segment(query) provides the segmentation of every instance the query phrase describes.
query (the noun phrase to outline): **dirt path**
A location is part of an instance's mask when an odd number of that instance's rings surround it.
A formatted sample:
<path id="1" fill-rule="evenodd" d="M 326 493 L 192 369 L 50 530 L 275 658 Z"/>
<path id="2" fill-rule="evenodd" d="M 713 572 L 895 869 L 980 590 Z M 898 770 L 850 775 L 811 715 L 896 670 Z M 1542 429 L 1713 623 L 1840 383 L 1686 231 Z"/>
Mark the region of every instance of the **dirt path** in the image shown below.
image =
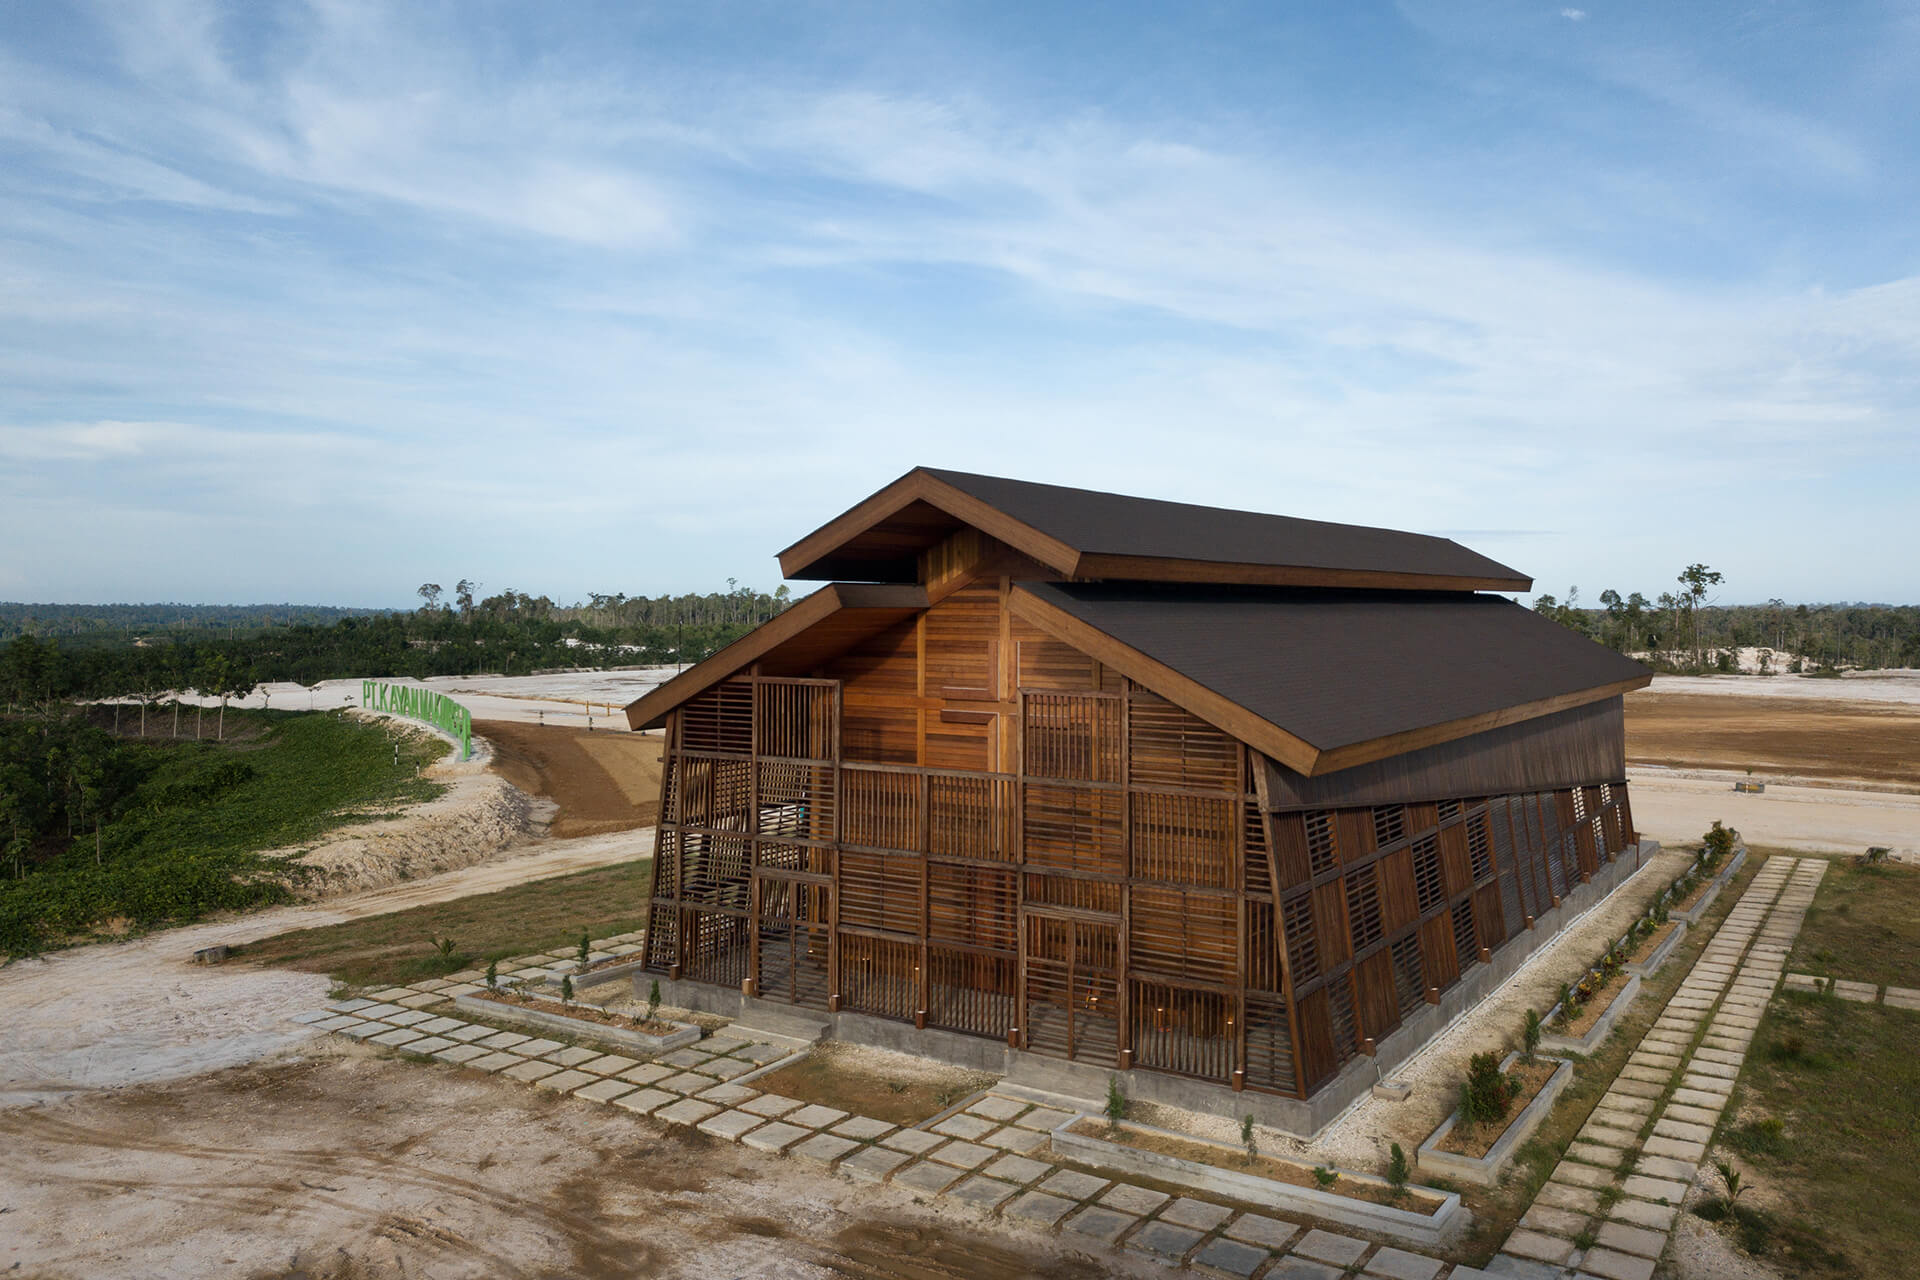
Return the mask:
<path id="1" fill-rule="evenodd" d="M 251 1061 L 300 1045 L 313 1034 L 285 1019 L 322 1001 L 330 984 L 319 975 L 244 966 L 201 967 L 189 963 L 194 949 L 219 944 L 236 945 L 291 930 L 355 919 L 643 857 L 652 851 L 652 832 L 626 833 L 533 845 L 526 853 L 355 895 L 217 920 L 118 943 L 94 944 L 0 968 L 0 1107 L 44 1101 L 67 1092 L 177 1079 Z"/>
<path id="2" fill-rule="evenodd" d="M 0 1111 L 0 1211 L 0 1273 L 50 1277 L 224 1276 L 385 1280 L 390 1277 L 903 1277 L 920 1280 L 1047 1275 L 1079 1280 L 1110 1274 L 1146 1275 L 1152 1264 L 1119 1259 L 1098 1265 L 1072 1258 L 1049 1236 L 987 1233 L 957 1211 L 918 1206 L 906 1192 L 866 1188 L 683 1129 L 663 1130 L 619 1111 L 450 1068 L 376 1057 L 366 1048 L 322 1041 L 295 1059 L 203 1076 L 187 1083 L 85 1095 L 41 1109 Z"/>

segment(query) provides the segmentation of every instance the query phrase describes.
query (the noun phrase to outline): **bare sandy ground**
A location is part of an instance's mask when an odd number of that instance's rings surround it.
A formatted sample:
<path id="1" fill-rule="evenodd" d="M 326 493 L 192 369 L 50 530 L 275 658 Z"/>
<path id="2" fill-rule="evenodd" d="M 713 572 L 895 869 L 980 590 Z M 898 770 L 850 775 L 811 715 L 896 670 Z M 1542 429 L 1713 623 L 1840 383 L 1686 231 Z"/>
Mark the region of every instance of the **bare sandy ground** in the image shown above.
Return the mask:
<path id="1" fill-rule="evenodd" d="M 922 1205 L 904 1190 L 861 1187 L 686 1130 L 667 1131 L 616 1110 L 449 1068 L 381 1059 L 364 1047 L 317 1040 L 295 1054 L 170 1085 L 93 1093 L 38 1108 L 0 1110 L 1 1273 L 40 1277 L 293 1277 L 368 1280 L 405 1277 L 905 1277 L 921 1280 L 1047 1275 L 1078 1279 L 1154 1272 L 1150 1263 L 1111 1255 L 1097 1263 L 1073 1257 L 1051 1236 L 985 1230 L 963 1210 Z"/>
<path id="2" fill-rule="evenodd" d="M 1635 825 L 1645 834 L 1666 843 L 1697 842 L 1716 819 L 1738 829 L 1749 844 L 1830 853 L 1858 853 L 1873 845 L 1887 846 L 1905 859 L 1920 857 L 1920 795 L 1864 789 L 1769 784 L 1762 795 L 1737 794 L 1731 789 L 1736 775 L 1688 775 L 1662 770 L 1629 768 L 1628 773 Z"/>
<path id="3" fill-rule="evenodd" d="M 665 666 L 613 671 L 587 671 L 528 676 L 483 675 L 390 680 L 385 683 L 434 690 L 452 698 L 471 711 L 474 718 L 551 724 L 623 732 L 628 731 L 622 707 L 672 677 L 680 668 Z M 229 704 L 254 709 L 325 710 L 358 705 L 363 691 L 361 679 L 326 680 L 313 688 L 289 682 L 267 683 L 243 700 Z M 178 698 L 185 705 L 217 706 L 220 699 L 183 693 Z"/>
<path id="4" fill-rule="evenodd" d="M 1695 677 L 1659 675 L 1654 678 L 1647 693 L 1692 693 L 1747 697 L 1818 699 L 1920 705 L 1920 670 L 1892 669 L 1883 671 L 1850 673 L 1836 679 L 1783 675 L 1769 677 L 1732 675 Z"/>
<path id="5" fill-rule="evenodd" d="M 286 1018 L 323 1001 L 329 982 L 319 975 L 247 966 L 199 967 L 189 963 L 193 950 L 218 944 L 237 945 L 285 932 L 376 915 L 647 856 L 653 847 L 651 830 L 534 844 L 526 852 L 443 874 L 323 901 L 230 917 L 116 943 L 85 946 L 0 967 L 0 1107 L 45 1101 L 69 1092 L 173 1080 L 247 1062 L 306 1044 L 314 1035 Z"/>

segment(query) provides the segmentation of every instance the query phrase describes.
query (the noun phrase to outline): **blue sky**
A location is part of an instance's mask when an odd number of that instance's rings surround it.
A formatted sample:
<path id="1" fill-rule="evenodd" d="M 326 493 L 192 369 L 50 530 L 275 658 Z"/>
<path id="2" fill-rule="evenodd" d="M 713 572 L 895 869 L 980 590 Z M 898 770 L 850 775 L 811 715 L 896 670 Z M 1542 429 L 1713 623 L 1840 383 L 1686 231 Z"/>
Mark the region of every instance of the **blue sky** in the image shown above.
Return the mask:
<path id="1" fill-rule="evenodd" d="M 753 5 L 4 4 L 0 22 L 0 599 L 409 602 L 418 583 L 466 578 L 566 599 L 776 583 L 772 552 L 917 463 L 1452 535 L 1535 576 L 1542 591 L 1663 590 L 1696 559 L 1726 572 L 1725 600 L 1920 600 L 1913 516 L 1920 485 L 1920 14 L 1916 3 L 1236 5 Z"/>

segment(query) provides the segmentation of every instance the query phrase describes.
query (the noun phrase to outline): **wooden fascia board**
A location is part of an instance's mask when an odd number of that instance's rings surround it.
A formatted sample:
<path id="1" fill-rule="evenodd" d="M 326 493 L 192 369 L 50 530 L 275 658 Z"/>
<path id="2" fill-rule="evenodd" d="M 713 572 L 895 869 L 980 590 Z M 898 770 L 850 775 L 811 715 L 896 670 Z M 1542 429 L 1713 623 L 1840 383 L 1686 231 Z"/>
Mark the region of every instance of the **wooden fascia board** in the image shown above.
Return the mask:
<path id="1" fill-rule="evenodd" d="M 1085 653 L 1302 774 L 1310 774 L 1319 755 L 1318 749 L 1189 677 L 1015 585 L 1008 602 L 1011 611 L 1059 640 Z"/>
<path id="2" fill-rule="evenodd" d="M 624 707 L 631 730 L 654 727 L 671 711 L 762 657 L 767 653 L 845 609 L 923 610 L 929 606 L 925 590 L 916 585 L 831 583 L 805 597 L 775 617 L 707 659 L 687 669 Z"/>
<path id="3" fill-rule="evenodd" d="M 1079 556 L 1074 577 L 1083 580 L 1129 580 L 1233 585 L 1413 590 L 1522 592 L 1532 590 L 1531 578 L 1477 577 L 1192 560 L 1170 558 L 1088 553 Z"/>
<path id="4" fill-rule="evenodd" d="M 778 554 L 783 576 L 791 578 L 808 566 L 914 502 L 923 500 L 1066 576 L 1073 576 L 1080 552 L 917 468 Z"/>
<path id="5" fill-rule="evenodd" d="M 1321 751 L 1313 769 L 1297 771 L 1311 776 L 1320 776 L 1463 738 L 1476 734 L 1617 696 L 1647 686 L 1653 677 L 1650 673 L 1609 684 L 1590 688 L 1366 741 Z"/>

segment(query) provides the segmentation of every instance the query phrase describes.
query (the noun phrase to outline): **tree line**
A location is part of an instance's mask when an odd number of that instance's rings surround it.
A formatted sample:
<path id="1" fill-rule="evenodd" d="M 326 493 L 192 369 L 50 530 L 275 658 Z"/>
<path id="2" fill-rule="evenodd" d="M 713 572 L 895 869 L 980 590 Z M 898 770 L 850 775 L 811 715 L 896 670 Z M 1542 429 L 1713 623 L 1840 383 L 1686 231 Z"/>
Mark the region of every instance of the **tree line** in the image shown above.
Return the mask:
<path id="1" fill-rule="evenodd" d="M 133 697 L 150 704 L 173 690 L 223 699 L 241 699 L 264 682 L 309 684 L 337 678 L 418 678 L 480 674 L 523 675 L 546 669 L 696 663 L 785 609 L 791 599 L 785 586 L 766 594 L 730 582 L 727 592 L 656 598 L 596 594 L 590 602 L 564 605 L 511 588 L 479 598 L 472 582 L 463 579 L 450 597 L 436 583 L 421 584 L 419 609 L 343 616 L 330 623 L 306 622 L 186 631 L 28 631 L 0 645 L 0 703 L 9 708 L 94 698 Z"/>
<path id="2" fill-rule="evenodd" d="M 1620 652 L 1632 654 L 1660 670 L 1683 673 L 1735 670 L 1734 650 L 1756 647 L 1771 671 L 1814 674 L 1836 672 L 1842 668 L 1873 669 L 1920 666 L 1920 606 L 1872 604 L 1789 604 L 1778 597 L 1761 604 L 1720 604 L 1709 597 L 1725 580 L 1723 573 L 1696 562 L 1677 574 L 1676 587 L 1650 599 L 1640 592 L 1601 591 L 1597 607 L 1580 605 L 1578 587 L 1571 588 L 1564 599 L 1543 593 L 1534 600 L 1534 611 Z"/>

